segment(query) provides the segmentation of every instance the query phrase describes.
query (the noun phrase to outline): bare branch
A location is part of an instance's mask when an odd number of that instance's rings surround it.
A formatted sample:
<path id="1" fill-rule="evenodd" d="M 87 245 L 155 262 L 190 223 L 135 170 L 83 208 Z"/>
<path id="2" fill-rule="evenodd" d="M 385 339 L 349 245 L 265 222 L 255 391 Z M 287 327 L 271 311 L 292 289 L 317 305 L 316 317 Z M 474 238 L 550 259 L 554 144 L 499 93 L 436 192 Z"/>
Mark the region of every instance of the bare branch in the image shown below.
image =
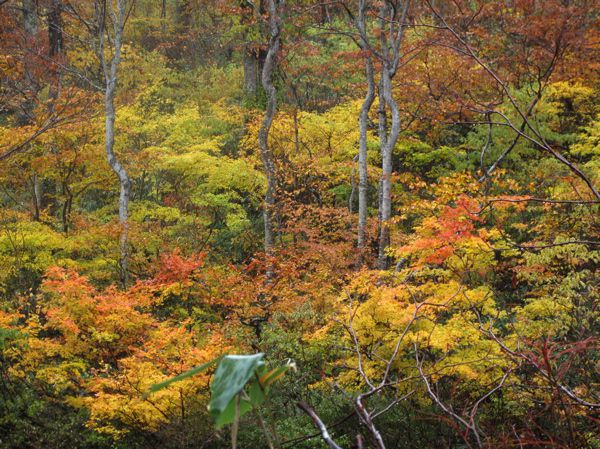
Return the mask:
<path id="1" fill-rule="evenodd" d="M 332 438 L 329 433 L 326 426 L 320 418 L 316 413 L 307 403 L 303 402 L 298 402 L 297 406 L 309 416 L 313 422 L 315 426 L 319 429 L 321 437 L 330 449 L 342 449 Z"/>
<path id="2" fill-rule="evenodd" d="M 432 4 L 430 0 L 425 0 L 430 10 L 463 48 L 460 52 L 473 59 L 499 86 L 517 114 L 521 117 L 522 123 L 519 127 L 515 126 L 505 114 L 497 110 L 492 111 L 501 116 L 516 134 L 514 141 L 503 153 L 500 158 L 490 169 L 495 168 L 500 161 L 513 149 L 520 136 L 532 143 L 541 150 L 546 152 L 566 166 L 585 183 L 596 198 L 600 201 L 600 193 L 589 178 L 576 166 L 546 142 L 541 132 L 531 123 L 530 116 L 532 111 L 540 97 L 543 87 L 541 82 L 549 78 L 560 52 L 560 37 L 557 41 L 552 60 L 546 70 L 538 76 L 539 88 L 527 111 L 523 111 L 510 91 L 508 84 L 485 62 L 478 55 L 470 45 L 445 19 Z M 527 133 L 526 128 L 532 133 L 533 137 Z"/>

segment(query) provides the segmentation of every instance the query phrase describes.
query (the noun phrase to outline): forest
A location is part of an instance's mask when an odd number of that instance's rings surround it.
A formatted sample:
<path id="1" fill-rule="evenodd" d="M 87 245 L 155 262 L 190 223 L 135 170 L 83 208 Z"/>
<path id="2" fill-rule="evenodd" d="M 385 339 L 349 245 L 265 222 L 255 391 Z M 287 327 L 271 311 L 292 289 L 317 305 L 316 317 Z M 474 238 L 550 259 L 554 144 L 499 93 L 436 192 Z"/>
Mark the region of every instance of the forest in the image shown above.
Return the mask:
<path id="1" fill-rule="evenodd" d="M 600 449 L 600 8 L 595 0 L 0 0 L 0 449 L 540 449 Z"/>

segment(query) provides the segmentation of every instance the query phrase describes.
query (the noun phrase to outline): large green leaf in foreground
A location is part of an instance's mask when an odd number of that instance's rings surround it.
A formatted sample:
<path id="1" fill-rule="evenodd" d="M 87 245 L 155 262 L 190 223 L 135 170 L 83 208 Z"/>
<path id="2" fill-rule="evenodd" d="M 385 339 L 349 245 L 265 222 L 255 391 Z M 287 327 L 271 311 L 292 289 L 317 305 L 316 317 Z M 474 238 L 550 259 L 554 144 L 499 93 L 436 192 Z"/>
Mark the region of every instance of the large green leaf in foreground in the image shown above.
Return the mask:
<path id="1" fill-rule="evenodd" d="M 215 421 L 217 427 L 233 422 L 235 418 L 237 401 L 240 405 L 239 415 L 242 415 L 251 408 L 251 404 L 247 401 L 241 401 L 236 397 L 244 388 L 250 379 L 254 377 L 256 370 L 264 365 L 264 353 L 259 353 L 254 355 L 230 355 L 223 357 L 215 373 L 211 387 L 211 399 L 209 405 L 209 409 Z"/>

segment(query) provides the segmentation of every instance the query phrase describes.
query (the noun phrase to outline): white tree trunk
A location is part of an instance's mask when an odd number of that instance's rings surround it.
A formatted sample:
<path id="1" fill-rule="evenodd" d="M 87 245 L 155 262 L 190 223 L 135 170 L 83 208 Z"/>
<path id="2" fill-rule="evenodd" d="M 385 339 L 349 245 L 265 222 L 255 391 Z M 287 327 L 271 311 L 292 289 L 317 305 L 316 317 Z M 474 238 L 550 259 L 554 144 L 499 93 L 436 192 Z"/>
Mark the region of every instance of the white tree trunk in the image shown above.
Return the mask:
<path id="1" fill-rule="evenodd" d="M 111 13 L 113 20 L 113 52 L 111 60 L 107 62 L 104 50 L 105 39 L 104 34 L 105 30 L 101 31 L 99 50 L 98 54 L 100 58 L 105 77 L 105 150 L 108 163 L 118 178 L 120 183 L 119 210 L 120 236 L 119 240 L 120 258 L 119 262 L 121 282 L 124 287 L 128 284 L 128 235 L 129 227 L 128 220 L 129 202 L 131 191 L 131 181 L 125 168 L 114 153 L 115 133 L 115 122 L 116 116 L 114 104 L 118 78 L 118 70 L 121 58 L 122 41 L 124 28 L 127 15 L 127 0 L 116 0 L 116 10 L 110 2 Z"/>
<path id="2" fill-rule="evenodd" d="M 398 107 L 392 95 L 391 77 L 388 70 L 385 67 L 382 71 L 382 78 L 383 96 L 387 105 L 391 111 L 391 122 L 390 131 L 387 137 L 385 144 L 382 149 L 382 169 L 381 192 L 381 223 L 379 241 L 378 268 L 382 269 L 386 269 L 388 265 L 386 250 L 390 242 L 390 233 L 389 224 L 392 214 L 392 186 L 391 181 L 392 171 L 393 153 L 400 131 L 400 116 Z"/>
<path id="3" fill-rule="evenodd" d="M 275 205 L 276 177 L 275 166 L 272 153 L 269 145 L 268 138 L 277 106 L 277 91 L 273 83 L 273 75 L 277 65 L 277 59 L 280 47 L 281 24 L 278 10 L 279 0 L 269 0 L 269 21 L 270 37 L 268 49 L 262 72 L 262 84 L 267 96 L 267 106 L 261 127 L 258 134 L 258 141 L 267 181 L 267 187 L 264 199 L 263 211 L 264 223 L 264 249 L 267 256 L 272 256 L 274 241 L 273 220 Z"/>
<path id="4" fill-rule="evenodd" d="M 381 142 L 382 167 L 380 217 L 380 226 L 378 264 L 378 269 L 387 269 L 388 265 L 387 247 L 390 243 L 390 222 L 392 215 L 392 187 L 391 180 L 393 168 L 393 152 L 400 133 L 400 114 L 398 106 L 393 96 L 392 81 L 398 67 L 401 57 L 400 50 L 403 38 L 404 23 L 409 5 L 409 0 L 405 0 L 400 11 L 397 4 L 392 4 L 391 0 L 385 0 L 380 9 L 380 22 L 382 30 L 390 30 L 380 35 L 382 57 L 380 87 L 380 98 L 386 105 L 380 104 L 380 137 L 385 137 Z M 385 107 L 389 108 L 391 117 L 389 132 L 382 131 L 385 123 Z"/>
<path id="5" fill-rule="evenodd" d="M 368 200 L 367 148 L 367 133 L 369 113 L 375 98 L 375 88 L 373 64 L 366 39 L 366 35 L 365 13 L 368 3 L 364 0 L 359 3 L 359 12 L 357 25 L 363 40 L 361 40 L 361 48 L 365 54 L 364 58 L 365 66 L 365 73 L 367 84 L 367 91 L 361 108 L 359 122 L 360 135 L 359 144 L 359 195 L 358 228 L 357 244 L 359 251 L 359 265 L 361 265 L 363 260 L 366 243 L 366 231 Z"/>

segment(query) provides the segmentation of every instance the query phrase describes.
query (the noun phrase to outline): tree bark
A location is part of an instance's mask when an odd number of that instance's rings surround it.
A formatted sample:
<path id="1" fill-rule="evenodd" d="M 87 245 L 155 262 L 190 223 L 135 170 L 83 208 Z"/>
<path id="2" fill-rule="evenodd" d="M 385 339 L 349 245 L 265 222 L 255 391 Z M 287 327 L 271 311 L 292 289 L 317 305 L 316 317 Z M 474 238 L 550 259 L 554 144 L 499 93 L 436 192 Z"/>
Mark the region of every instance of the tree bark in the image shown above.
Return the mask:
<path id="1" fill-rule="evenodd" d="M 390 131 L 382 148 L 382 166 L 381 189 L 381 221 L 379 241 L 378 268 L 385 269 L 388 267 L 388 258 L 386 252 L 390 242 L 389 220 L 391 219 L 392 211 L 392 197 L 391 193 L 392 189 L 391 179 L 392 173 L 393 151 L 399 135 L 400 127 L 400 116 L 397 104 L 393 98 L 391 83 L 391 77 L 388 69 L 382 68 L 382 81 L 383 95 L 385 102 L 389 107 L 391 112 L 391 124 Z"/>
<path id="2" fill-rule="evenodd" d="M 380 9 L 380 24 L 382 30 L 390 30 L 380 34 L 382 55 L 380 85 L 380 137 L 385 136 L 381 143 L 382 167 L 381 190 L 379 248 L 377 265 L 379 269 L 387 269 L 389 263 L 387 253 L 387 248 L 390 243 L 390 222 L 392 215 L 392 186 L 391 182 L 393 157 L 393 152 L 400 133 L 400 114 L 398 106 L 393 96 L 392 85 L 393 78 L 398 68 L 401 56 L 400 50 L 403 39 L 404 23 L 409 5 L 409 0 L 404 1 L 400 10 L 396 4 L 392 4 L 391 0 L 385 0 Z M 389 132 L 382 132 L 382 119 L 385 119 L 385 107 L 390 109 L 391 121 Z M 386 107 L 381 104 L 382 100 Z"/>
<path id="3" fill-rule="evenodd" d="M 323 25 L 332 21 L 331 15 L 327 3 L 321 3 L 320 6 L 319 22 L 322 26 Z"/>
<path id="4" fill-rule="evenodd" d="M 243 52 L 244 85 L 244 91 L 249 98 L 256 98 L 262 83 L 262 72 L 267 54 L 263 49 L 257 47 L 256 43 L 252 42 L 249 37 L 249 28 L 246 33 L 247 37 Z M 266 14 L 265 5 L 265 0 L 259 0 L 258 5 L 243 0 L 241 4 L 243 11 L 242 18 L 242 22 L 247 27 L 253 27 L 255 22 Z"/>
<path id="5" fill-rule="evenodd" d="M 255 51 L 251 48 L 247 48 L 244 53 L 244 58 L 243 62 L 244 66 L 244 91 L 248 96 L 253 98 L 257 96 L 260 78 L 259 73 L 259 59 Z"/>
<path id="6" fill-rule="evenodd" d="M 30 124 L 34 121 L 35 97 L 39 87 L 37 82 L 32 73 L 34 68 L 30 55 L 25 55 L 23 62 L 23 66 L 25 70 L 23 81 L 24 86 L 24 91 L 26 96 L 20 105 L 20 110 L 17 117 L 17 121 L 19 125 L 26 125 Z M 22 25 L 24 33 L 28 41 L 27 46 L 37 47 L 36 43 L 39 23 L 37 4 L 37 0 L 22 0 Z M 42 195 L 40 180 L 37 173 L 33 172 L 31 176 L 31 188 L 33 208 L 33 220 L 39 221 L 42 207 L 41 201 Z"/>
<path id="7" fill-rule="evenodd" d="M 166 33 L 166 28 L 167 8 L 166 0 L 162 0 L 161 7 L 160 17 L 161 21 L 161 34 L 164 36 Z"/>
<path id="8" fill-rule="evenodd" d="M 61 59 L 64 55 L 63 27 L 62 16 L 62 0 L 52 0 L 50 4 L 47 16 L 48 37 L 49 45 L 48 54 L 50 59 Z M 61 74 L 59 68 L 50 70 L 52 77 L 50 82 L 49 93 L 50 100 L 48 103 L 48 109 L 51 114 L 55 112 L 55 101 L 60 97 L 61 81 Z"/>
<path id="9" fill-rule="evenodd" d="M 369 113 L 375 98 L 375 88 L 373 64 L 366 39 L 366 33 L 365 14 L 367 6 L 367 0 L 361 0 L 359 4 L 359 11 L 357 24 L 361 37 L 361 48 L 364 54 L 365 72 L 367 84 L 367 91 L 361 108 L 359 122 L 360 133 L 359 144 L 359 192 L 358 229 L 357 244 L 359 252 L 359 265 L 362 265 L 363 261 L 366 244 L 366 231 L 368 200 L 367 152 L 367 133 Z"/>
<path id="10" fill-rule="evenodd" d="M 101 30 L 99 52 L 105 79 L 105 150 L 108 163 L 120 181 L 119 211 L 120 235 L 119 241 L 120 257 L 119 261 L 121 282 L 124 288 L 128 283 L 128 236 L 129 226 L 128 221 L 129 201 L 131 193 L 131 181 L 126 169 L 117 157 L 114 151 L 116 114 L 114 105 L 118 79 L 118 70 L 121 58 L 122 41 L 124 28 L 127 15 L 127 0 L 116 0 L 116 10 L 110 2 L 111 13 L 113 20 L 113 54 L 108 62 L 104 53 L 105 42 L 104 29 Z M 107 11 L 102 11 L 106 15 Z"/>
<path id="11" fill-rule="evenodd" d="M 62 7 L 61 0 L 52 0 L 50 4 L 47 16 L 49 45 L 49 55 L 51 58 L 63 54 L 63 36 L 62 11 Z"/>
<path id="12" fill-rule="evenodd" d="M 269 24 L 270 36 L 268 50 L 262 72 L 262 85 L 267 95 L 267 105 L 263 121 L 258 134 L 258 143 L 267 180 L 267 187 L 264 199 L 263 215 L 264 221 L 264 249 L 267 257 L 272 256 L 274 242 L 273 219 L 275 204 L 276 178 L 275 167 L 272 153 L 269 145 L 268 138 L 277 106 L 277 91 L 273 83 L 273 75 L 277 65 L 277 59 L 280 47 L 281 20 L 279 16 L 279 6 L 284 2 L 277 0 L 269 0 Z"/>
<path id="13" fill-rule="evenodd" d="M 381 83 L 382 81 L 380 77 L 378 88 L 378 132 L 380 147 L 380 154 L 383 161 L 383 149 L 386 145 L 388 128 L 386 105 L 383 93 L 383 89 Z M 382 196 L 382 179 L 380 177 L 378 189 L 378 227 L 379 225 L 378 233 L 380 233 L 381 228 Z"/>
<path id="14" fill-rule="evenodd" d="M 25 31 L 28 35 L 33 36 L 37 34 L 38 28 L 38 19 L 37 4 L 37 0 L 22 0 L 23 26 Z"/>
<path id="15" fill-rule="evenodd" d="M 73 193 L 70 188 L 67 181 L 63 185 L 63 190 L 66 197 L 63 205 L 62 212 L 62 223 L 63 231 L 66 235 L 69 232 L 70 214 L 74 197 Z"/>
<path id="16" fill-rule="evenodd" d="M 33 217 L 34 221 L 40 221 L 40 216 L 42 208 L 42 191 L 40 181 L 38 175 L 34 173 L 31 179 L 32 184 L 33 210 L 34 208 Z"/>
<path id="17" fill-rule="evenodd" d="M 303 402 L 298 402 L 297 406 L 310 417 L 317 429 L 318 429 L 322 439 L 327 445 L 329 449 L 342 449 L 332 438 L 327 428 L 321 419 L 311 407 L 307 403 Z"/>
<path id="18" fill-rule="evenodd" d="M 33 113 L 35 106 L 35 98 L 39 89 L 39 86 L 35 78 L 33 73 L 35 66 L 31 55 L 27 54 L 23 59 L 24 74 L 23 77 L 23 90 L 25 97 L 20 106 L 20 110 L 17 119 L 18 125 L 25 125 L 30 124 L 33 120 Z M 39 21 L 37 0 L 23 0 L 21 5 L 22 15 L 22 27 L 27 40 L 27 46 L 33 48 L 37 48 L 37 38 Z"/>
<path id="19" fill-rule="evenodd" d="M 356 192 L 357 188 L 356 181 L 356 169 L 355 165 L 359 159 L 359 154 L 353 158 L 352 165 L 351 175 L 350 176 L 351 190 L 348 201 L 348 209 L 350 214 L 354 214 L 354 205 L 356 201 Z"/>

